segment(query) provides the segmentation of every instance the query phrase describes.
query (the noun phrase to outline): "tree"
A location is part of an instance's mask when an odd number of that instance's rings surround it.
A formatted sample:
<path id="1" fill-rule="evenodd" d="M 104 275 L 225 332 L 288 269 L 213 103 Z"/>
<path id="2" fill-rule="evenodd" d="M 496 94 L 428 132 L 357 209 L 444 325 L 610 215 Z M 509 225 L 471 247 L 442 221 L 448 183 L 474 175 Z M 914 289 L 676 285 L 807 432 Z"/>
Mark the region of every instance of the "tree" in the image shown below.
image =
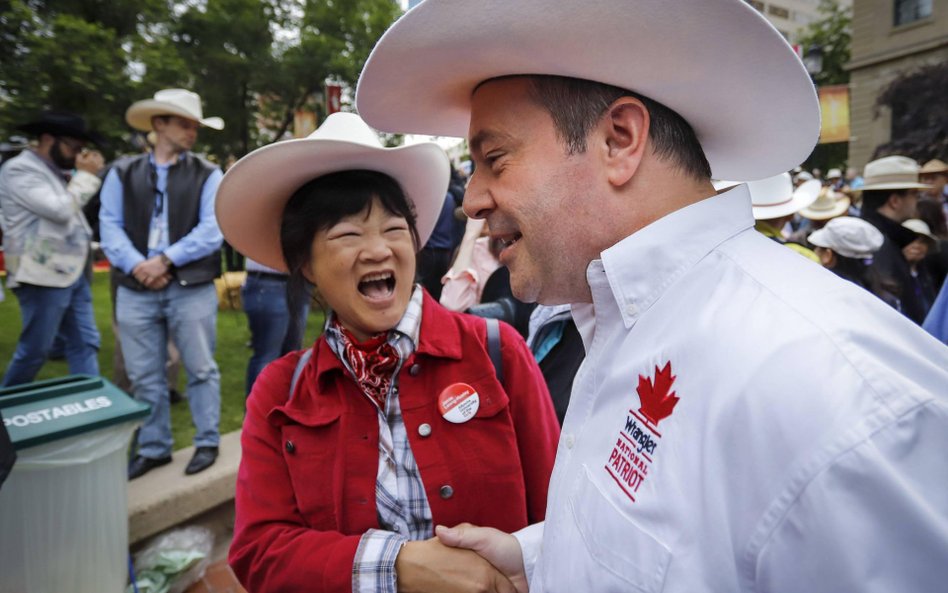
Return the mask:
<path id="1" fill-rule="evenodd" d="M 273 138 L 278 140 L 286 133 L 297 110 L 308 107 L 316 112 L 319 121 L 325 117 L 322 104 L 315 100 L 320 95 L 326 79 L 332 79 L 352 89 L 374 43 L 400 14 L 400 7 L 392 0 L 306 0 L 302 18 L 299 23 L 299 43 L 286 49 L 282 57 L 283 69 L 274 85 L 274 94 L 269 98 L 268 107 L 271 119 L 279 123 Z"/>
<path id="2" fill-rule="evenodd" d="M 876 100 L 875 113 L 877 117 L 883 107 L 891 111 L 892 130 L 890 142 L 877 146 L 873 158 L 896 154 L 908 156 L 922 162 L 935 158 L 945 159 L 948 154 L 948 104 L 945 100 L 945 93 L 948 88 L 948 63 L 939 62 L 902 75 L 889 84 Z"/>
<path id="3" fill-rule="evenodd" d="M 821 18 L 808 24 L 797 37 L 797 41 L 805 53 L 812 48 L 819 48 L 822 54 L 822 69 L 811 76 L 816 87 L 849 83 L 850 75 L 845 66 L 850 62 L 851 28 L 852 8 L 841 6 L 834 0 L 821 0 L 818 9 Z M 804 165 L 807 169 L 819 168 L 824 172 L 833 167 L 844 167 L 848 154 L 848 142 L 818 144 Z"/>
<path id="4" fill-rule="evenodd" d="M 67 109 L 83 115 L 92 127 L 102 133 L 110 142 L 112 151 L 121 146 L 128 129 L 121 117 L 133 95 L 133 85 L 128 73 L 129 47 L 137 33 L 138 19 L 160 15 L 164 3 L 159 0 L 61 0 L 55 3 L 36 0 L 13 0 L 0 14 L 0 50 L 4 58 L 0 64 L 0 132 L 5 136 L 15 133 L 15 126 L 29 121 L 46 109 Z"/>
<path id="5" fill-rule="evenodd" d="M 125 151 L 130 132 L 123 118 L 126 108 L 136 100 L 148 98 L 161 88 L 184 87 L 201 94 L 208 115 L 220 115 L 227 125 L 223 131 L 202 133 L 196 150 L 211 153 L 223 161 L 230 153 L 239 156 L 260 145 L 282 138 L 289 128 L 298 109 L 314 109 L 322 120 L 321 91 L 327 78 L 345 84 L 348 97 L 373 43 L 401 12 L 395 0 L 7 0 L 0 9 L 0 139 L 14 133 L 15 125 L 27 122 L 45 108 L 66 108 L 80 113 L 112 142 L 111 154 Z"/>
<path id="6" fill-rule="evenodd" d="M 850 60 L 851 30 L 852 10 L 848 7 L 841 6 L 834 0 L 821 0 L 818 9 L 821 18 L 808 24 L 798 36 L 797 42 L 805 52 L 814 47 L 820 48 L 822 52 L 822 70 L 812 75 L 814 82 L 817 86 L 848 84 L 850 76 L 846 66 Z"/>

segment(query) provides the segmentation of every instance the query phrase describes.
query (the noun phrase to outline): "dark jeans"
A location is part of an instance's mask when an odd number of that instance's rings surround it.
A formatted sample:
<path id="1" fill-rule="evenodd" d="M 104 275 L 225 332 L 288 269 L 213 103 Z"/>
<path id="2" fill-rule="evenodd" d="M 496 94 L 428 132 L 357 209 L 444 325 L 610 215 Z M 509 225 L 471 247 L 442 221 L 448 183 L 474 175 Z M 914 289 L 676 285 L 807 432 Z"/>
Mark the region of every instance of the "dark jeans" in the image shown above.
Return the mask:
<path id="1" fill-rule="evenodd" d="M 97 357 L 100 344 L 100 335 L 95 323 L 89 280 L 83 275 L 69 287 L 55 288 L 24 284 L 12 289 L 19 302 L 22 320 L 22 329 L 16 349 L 4 376 L 2 386 L 9 386 L 32 382 L 47 359 L 57 334 L 62 333 L 64 340 L 64 353 L 71 374 L 100 375 Z"/>
<path id="2" fill-rule="evenodd" d="M 246 394 L 249 395 L 256 378 L 266 365 L 289 352 L 300 349 L 304 337 L 306 316 L 308 312 L 308 306 L 304 303 L 296 324 L 291 324 L 291 317 L 287 301 L 287 281 L 278 275 L 248 272 L 245 284 L 241 290 L 243 307 L 248 319 L 253 353 L 248 363 L 246 378 Z"/>

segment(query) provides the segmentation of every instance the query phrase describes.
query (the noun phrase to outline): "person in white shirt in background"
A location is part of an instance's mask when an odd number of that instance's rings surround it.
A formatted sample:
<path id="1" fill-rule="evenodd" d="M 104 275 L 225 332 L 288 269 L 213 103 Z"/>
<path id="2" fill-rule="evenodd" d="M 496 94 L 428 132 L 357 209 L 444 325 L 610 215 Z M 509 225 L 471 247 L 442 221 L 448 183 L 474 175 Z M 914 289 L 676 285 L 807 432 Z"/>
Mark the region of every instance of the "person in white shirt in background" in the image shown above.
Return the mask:
<path id="1" fill-rule="evenodd" d="M 442 542 L 479 551 L 521 591 L 753 591 L 758 592 L 937 591 L 948 578 L 948 349 L 873 296 L 755 232 L 750 197 L 744 184 L 716 195 L 709 179 L 760 179 L 788 170 L 806 158 L 819 138 L 819 107 L 812 83 L 789 44 L 754 8 L 738 0 L 481 1 L 428 0 L 405 14 L 381 39 L 363 69 L 355 101 L 361 115 L 377 130 L 468 136 L 476 168 L 463 205 L 469 216 L 487 219 L 493 237 L 506 241 L 499 260 L 509 268 L 516 296 L 545 304 L 570 303 L 588 353 L 573 386 L 550 486 L 546 522 L 510 535 L 469 525 L 436 529 Z"/>

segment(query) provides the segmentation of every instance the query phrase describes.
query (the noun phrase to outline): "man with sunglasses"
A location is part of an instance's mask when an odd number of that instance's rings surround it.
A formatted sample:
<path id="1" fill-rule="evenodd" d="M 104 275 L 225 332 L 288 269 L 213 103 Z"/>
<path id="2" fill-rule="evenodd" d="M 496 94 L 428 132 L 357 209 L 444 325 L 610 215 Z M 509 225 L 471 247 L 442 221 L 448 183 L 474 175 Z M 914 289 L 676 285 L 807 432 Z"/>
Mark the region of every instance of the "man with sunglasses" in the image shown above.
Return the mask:
<path id="1" fill-rule="evenodd" d="M 46 112 L 39 119 L 18 128 L 36 136 L 36 145 L 7 162 L 0 173 L 0 219 L 7 270 L 7 282 L 19 301 L 22 318 L 22 329 L 16 349 L 0 385 L 8 386 L 31 382 L 46 360 L 55 338 L 61 330 L 65 340 L 64 352 L 71 373 L 99 374 L 97 357 L 100 340 L 93 313 L 89 280 L 85 273 L 89 260 L 91 231 L 81 209 L 100 187 L 96 173 L 103 167 L 103 156 L 96 151 L 85 151 L 86 142 L 102 145 L 101 137 L 89 129 L 81 116 L 65 112 Z"/>
<path id="2" fill-rule="evenodd" d="M 178 348 L 188 377 L 187 392 L 196 433 L 194 438 L 195 452 L 184 473 L 197 473 L 215 463 L 219 446 L 220 376 L 214 357 L 216 334 L 217 294 L 212 280 L 219 275 L 222 237 L 214 215 L 214 199 L 222 174 L 219 167 L 190 152 L 201 126 L 223 129 L 221 118 L 203 118 L 199 95 L 183 89 L 168 89 L 157 92 L 155 98 L 136 102 L 126 111 L 126 121 L 135 129 L 155 132 L 154 151 L 117 163 L 105 178 L 101 195 L 100 228 L 103 249 L 117 273 L 116 316 L 125 365 L 135 397 L 151 406 L 151 412 L 139 432 L 137 455 L 129 462 L 128 475 L 131 480 L 171 461 L 172 444 L 165 347 L 169 335 Z"/>

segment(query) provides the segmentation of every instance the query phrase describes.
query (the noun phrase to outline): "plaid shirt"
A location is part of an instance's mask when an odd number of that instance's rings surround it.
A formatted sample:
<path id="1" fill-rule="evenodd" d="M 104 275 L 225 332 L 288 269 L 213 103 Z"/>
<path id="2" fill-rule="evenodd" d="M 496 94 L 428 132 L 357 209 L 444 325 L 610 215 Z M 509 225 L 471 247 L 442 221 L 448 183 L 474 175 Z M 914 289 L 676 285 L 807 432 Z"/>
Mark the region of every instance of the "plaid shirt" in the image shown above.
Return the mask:
<path id="1" fill-rule="evenodd" d="M 432 514 L 410 445 L 399 405 L 398 374 L 417 346 L 421 320 L 423 293 L 420 287 L 416 286 L 404 315 L 396 327 L 389 332 L 388 342 L 398 351 L 399 362 L 394 371 L 394 378 L 382 411 L 370 396 L 365 395 L 378 408 L 379 434 L 379 461 L 376 485 L 376 502 L 379 524 L 383 529 L 370 529 L 362 537 L 355 556 L 352 571 L 352 592 L 368 593 L 373 592 L 396 593 L 395 558 L 406 541 L 430 538 L 433 534 Z M 351 369 L 344 355 L 343 339 L 339 331 L 333 327 L 331 314 L 326 323 L 326 342 L 351 374 Z"/>

